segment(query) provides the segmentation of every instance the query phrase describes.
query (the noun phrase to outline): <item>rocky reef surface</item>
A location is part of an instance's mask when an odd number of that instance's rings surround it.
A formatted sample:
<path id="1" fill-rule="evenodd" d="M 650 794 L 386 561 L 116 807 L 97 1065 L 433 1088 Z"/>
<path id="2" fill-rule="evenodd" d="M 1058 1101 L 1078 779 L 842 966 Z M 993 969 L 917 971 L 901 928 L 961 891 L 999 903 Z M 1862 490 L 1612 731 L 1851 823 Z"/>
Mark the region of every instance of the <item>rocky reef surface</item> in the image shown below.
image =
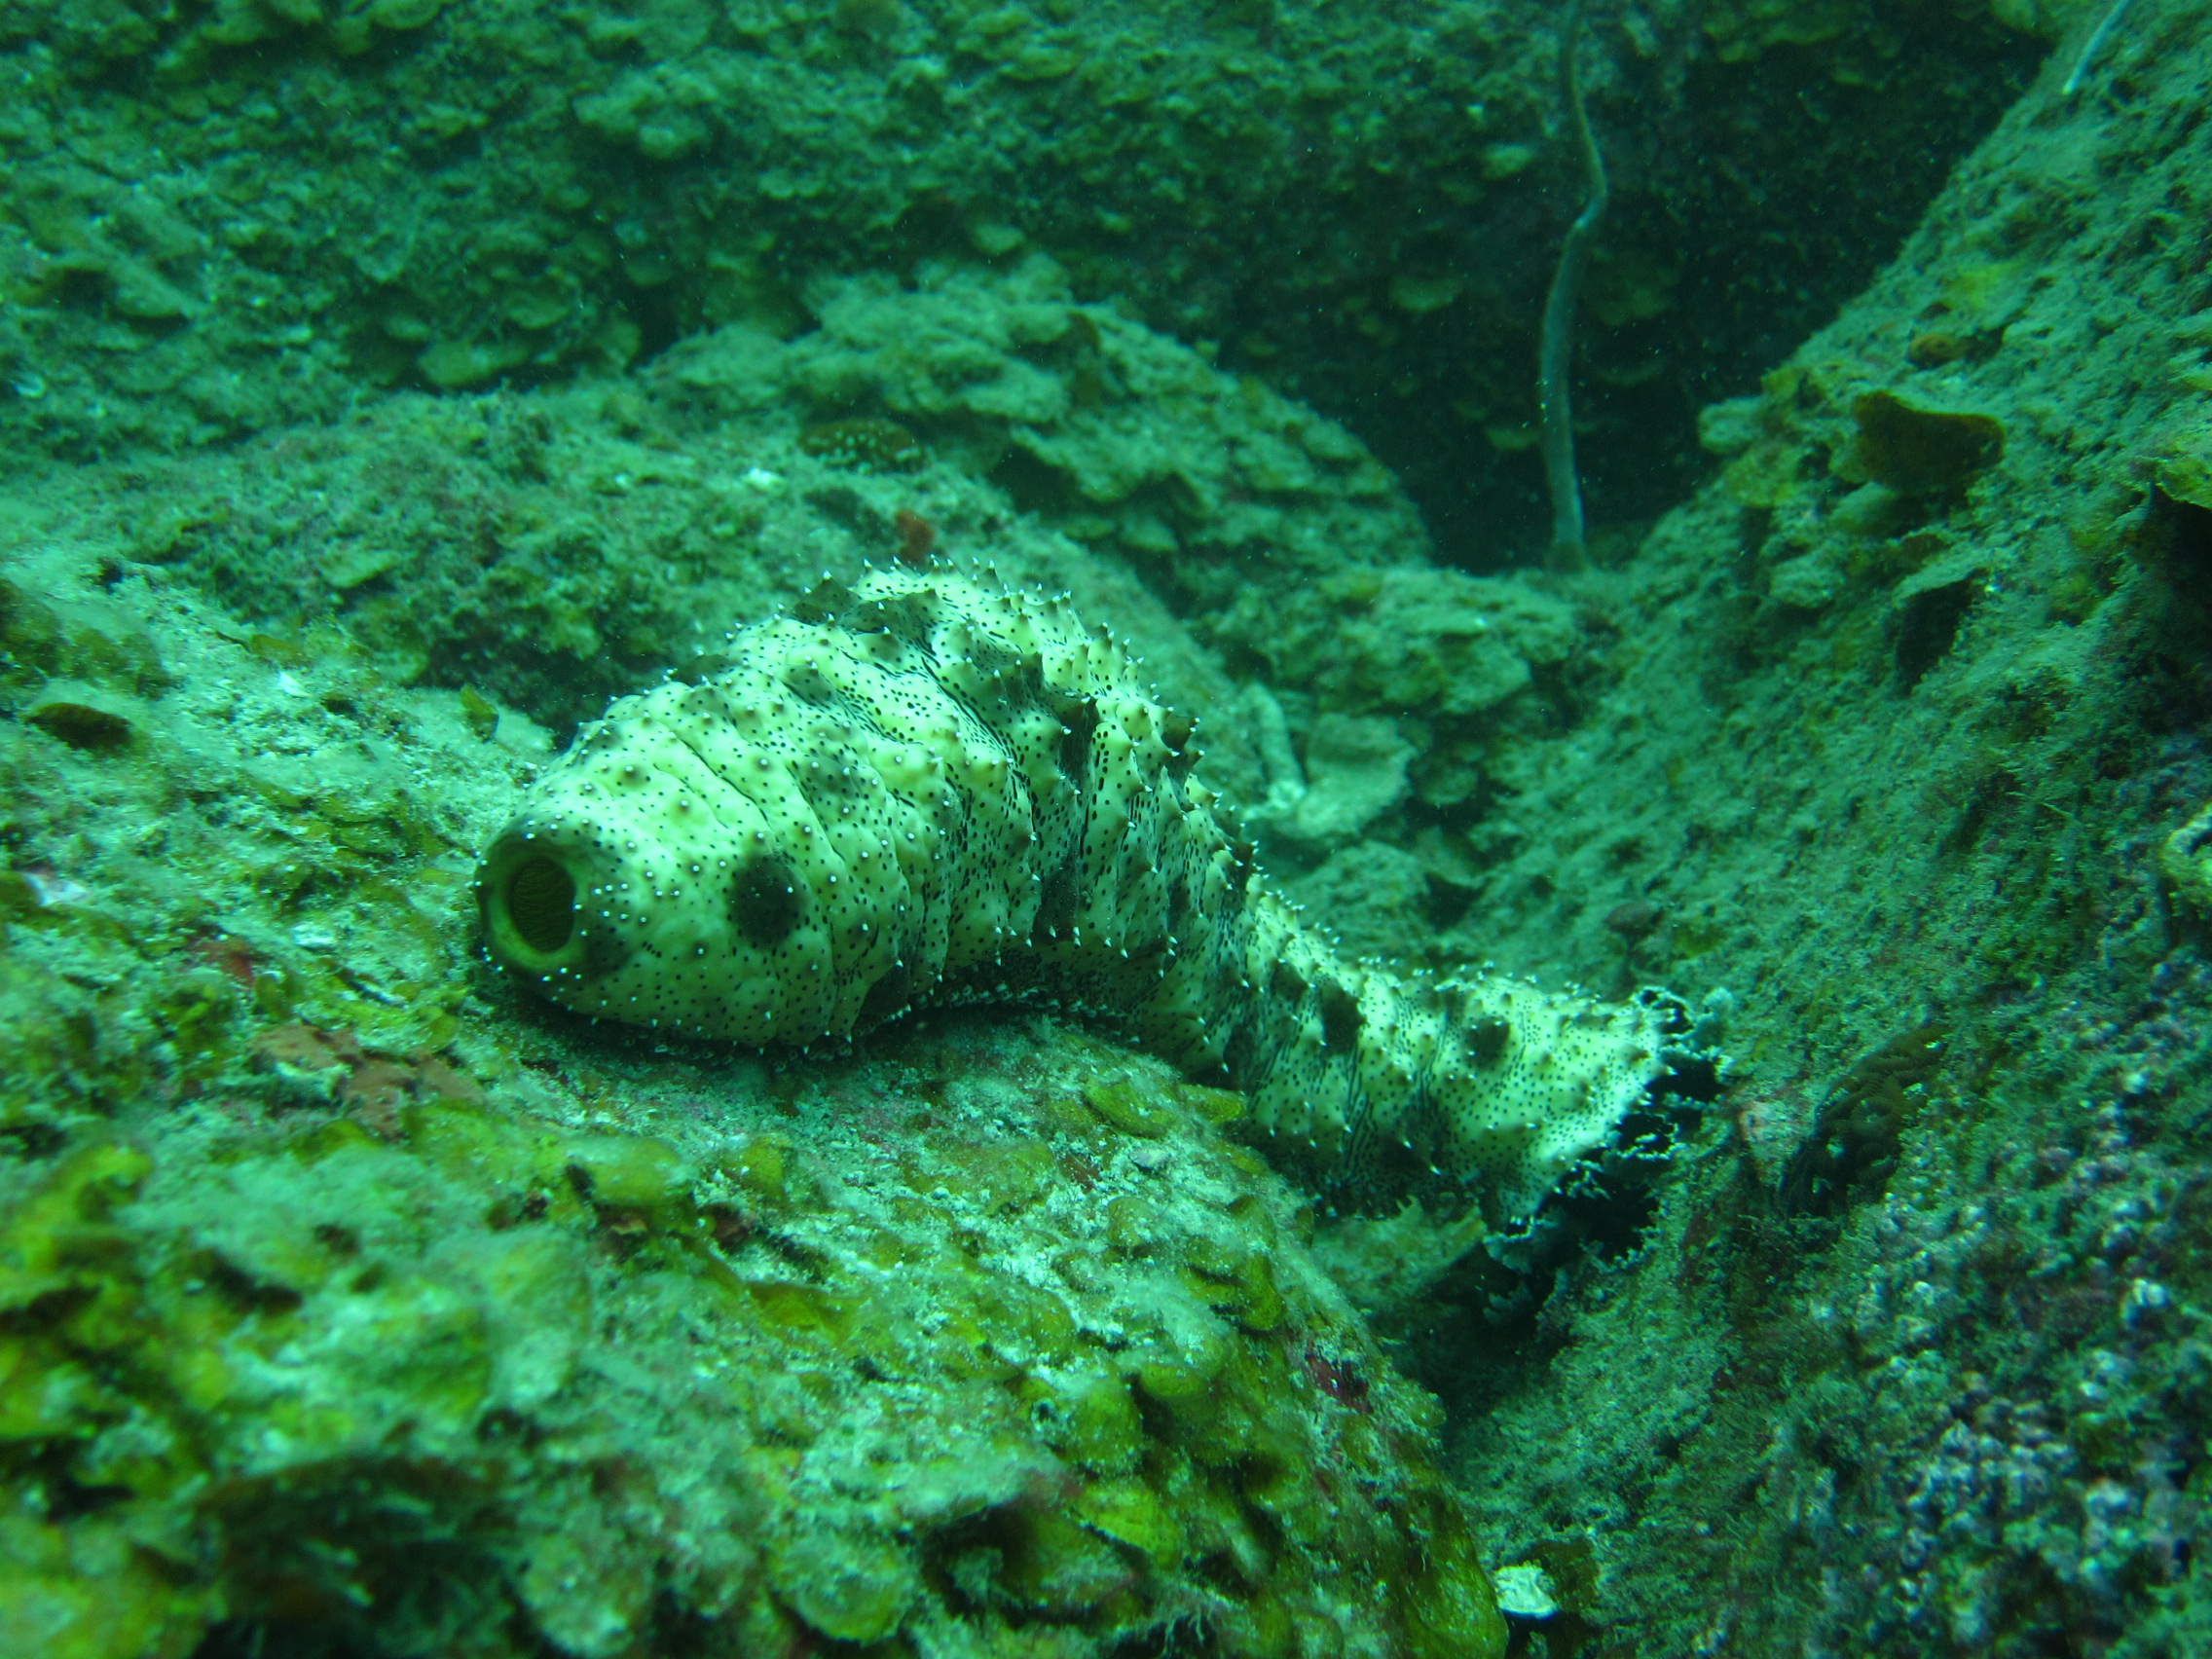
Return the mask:
<path id="1" fill-rule="evenodd" d="M 551 748 L 543 726 L 471 688 L 411 687 L 345 618 L 256 627 L 207 604 L 229 568 L 133 563 L 113 540 L 23 527 L 0 589 L 9 702 L 4 1036 L 7 1528 L 0 1631 L 18 1650 L 75 1656 L 254 1652 L 800 1654 L 824 1640 L 880 1652 L 1090 1652 L 1185 1638 L 1252 1652 L 1495 1653 L 1504 1635 L 1460 1496 L 1440 1476 L 1435 1398 L 1401 1379 L 1311 1249 L 1315 1206 L 1228 1133 L 1246 1107 L 1076 1027 L 1014 1013 L 904 1023 L 854 1051 L 767 1057 L 625 1036 L 539 1009 L 478 959 L 474 862 Z M 137 512 L 146 481 L 121 478 L 116 501 L 59 500 L 53 521 Z M 826 538 L 854 493 L 797 511 Z M 455 410 L 422 404 L 414 440 L 451 430 Z M 1010 557 L 1051 533 L 1009 528 Z"/>
<path id="2" fill-rule="evenodd" d="M 1483 874 L 1445 948 L 1487 948 L 1601 983 L 1652 977 L 1731 1002 L 1732 1088 L 1628 1262 L 1562 1289 L 1504 1368 L 1448 1289 L 1405 1309 L 1460 1431 L 1456 1465 L 1493 1531 L 1574 1586 L 1582 1650 L 1657 1652 L 2186 1655 L 2205 1645 L 2206 1132 L 2212 1052 L 2198 807 L 2212 790 L 2207 433 L 2207 150 L 2198 91 L 2211 49 L 2203 18 L 2148 8 L 2070 94 L 2063 60 L 1958 172 L 1893 267 L 1747 397 L 1706 414 L 1719 475 L 1582 596 L 1614 629 L 1609 684 L 1474 838 Z"/>
<path id="3" fill-rule="evenodd" d="M 7 64 L 8 473 L 0 543 L 0 1649 L 68 1656 L 1297 1654 L 2193 1656 L 2212 1639 L 2203 1552 L 2212 949 L 2212 384 L 2202 16 L 2140 0 L 2069 84 L 2098 7 L 1772 4 L 1622 10 L 1593 40 L 1598 107 L 1630 183 L 1590 304 L 1596 569 L 1567 576 L 1509 569 L 1531 317 L 1565 192 L 1533 11 L 789 9 L 104 3 L 0 7 Z M 533 776 L 612 694 L 714 668 L 722 636 L 830 576 L 957 559 L 1058 591 L 1131 645 L 1275 878 L 1346 949 L 1418 972 L 1480 963 L 1613 997 L 1664 982 L 1720 1054 L 1515 1233 L 1447 1209 L 1335 1215 L 1255 1153 L 1246 1106 L 1076 1020 L 1018 1008 L 916 1016 L 833 1051 L 759 1053 L 608 1030 L 535 1002 L 482 960 L 471 871 Z M 1776 198 L 1814 220 L 1774 265 Z M 1653 479 L 1646 522 L 1604 473 Z M 2021 96 L 2035 39 L 2067 43 Z"/>
<path id="4" fill-rule="evenodd" d="M 1001 263 L 1042 248 L 1069 267 L 1085 299 L 1118 298 L 1154 328 L 1202 341 L 1340 420 L 1355 414 L 1458 553 L 1493 566 L 1540 524 L 1529 438 L 1530 333 L 1574 166 L 1554 137 L 1556 8 L 1539 0 L 1330 5 L 1302 0 L 1175 0 L 1142 6 L 983 6 L 968 0 L 7 0 L 0 4 L 0 147 L 12 175 L 0 223 L 0 280 L 33 304 L 0 316 L 0 460 L 199 446 L 347 410 L 360 383 L 457 389 L 618 369 L 700 331 L 741 321 L 784 335 L 806 322 L 816 282 L 948 257 Z M 2045 38 L 2075 26 L 2081 0 L 1927 6 L 1912 0 L 1638 0 L 1593 30 L 1587 58 L 1621 182 L 1612 232 L 1592 272 L 1593 414 L 1633 440 L 1637 462 L 1599 468 L 1623 516 L 1657 512 L 1695 477 L 1694 407 L 1775 360 L 1869 276 L 1960 155 L 2021 89 Z"/>

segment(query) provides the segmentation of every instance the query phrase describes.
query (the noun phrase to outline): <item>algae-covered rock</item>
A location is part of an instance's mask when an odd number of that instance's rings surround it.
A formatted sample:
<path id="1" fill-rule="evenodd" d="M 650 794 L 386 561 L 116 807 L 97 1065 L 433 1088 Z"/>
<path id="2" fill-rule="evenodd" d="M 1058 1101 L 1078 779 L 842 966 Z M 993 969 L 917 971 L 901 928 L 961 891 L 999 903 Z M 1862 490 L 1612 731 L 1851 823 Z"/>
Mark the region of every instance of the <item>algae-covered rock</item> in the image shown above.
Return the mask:
<path id="1" fill-rule="evenodd" d="M 2212 916 L 2212 804 L 2206 805 L 2169 834 L 2161 844 L 2159 858 L 2160 869 L 2176 895 L 2201 913 Z"/>
<path id="2" fill-rule="evenodd" d="M 1421 477 L 1424 505 L 1479 499 L 1464 550 L 1490 560 L 1495 508 L 1525 520 L 1526 461 L 1484 440 L 1522 422 L 1529 400 L 1528 328 L 1541 308 L 1563 160 L 1553 122 L 1552 12 L 1536 0 L 1487 0 L 1451 14 L 1191 1 L 1096 11 L 854 0 L 793 11 L 673 3 L 578 9 L 369 0 L 0 0 L 0 48 L 13 92 L 0 124 L 12 182 L 74 170 L 60 204 L 16 189 L 0 221 L 0 273 L 16 305 L 0 333 L 0 457 L 85 456 L 217 447 L 298 421 L 339 419 L 382 389 L 584 382 L 656 355 L 676 337 L 731 323 L 796 333 L 813 282 L 953 256 L 997 265 L 1040 248 L 1151 323 L 1288 387 Z M 1637 128 L 1635 111 L 1664 97 L 1685 126 L 1643 147 L 1589 287 L 1599 372 L 1630 395 L 1600 413 L 1610 440 L 1686 422 L 1671 387 L 1734 379 L 1767 357 L 1779 303 L 1818 315 L 1872 264 L 1855 230 L 1891 234 L 2024 78 L 2033 51 L 1978 11 L 1803 0 L 1735 0 L 1585 34 L 1601 128 Z M 1689 248 L 1742 281 L 1670 280 Z M 1717 54 L 1719 72 L 1677 88 L 1663 77 Z M 1270 474 L 1305 463 L 1295 442 L 1264 458 Z M 1756 178 L 1758 192 L 1712 189 L 1716 178 Z"/>
<path id="3" fill-rule="evenodd" d="M 1014 501 L 1088 543 L 1124 552 L 1207 611 L 1226 608 L 1252 580 L 1274 592 L 1289 575 L 1354 557 L 1379 564 L 1417 559 L 1426 539 L 1409 504 L 1367 448 L 1338 424 L 1102 304 L 1076 304 L 1065 271 L 1040 254 L 1006 273 L 931 266 L 912 288 L 875 277 L 821 283 L 810 295 L 821 325 L 777 349 L 742 324 L 686 343 L 655 371 L 674 402 L 695 413 L 757 406 L 768 387 L 785 387 L 818 418 L 801 441 L 810 452 L 879 469 L 908 470 L 924 461 L 916 436 L 1002 485 Z"/>
<path id="4" fill-rule="evenodd" d="M 1768 594 L 1777 604 L 1804 610 L 1819 610 L 1833 602 L 1844 588 L 1844 574 L 1830 559 L 1818 554 L 1807 554 L 1779 563 L 1768 575 Z"/>
<path id="5" fill-rule="evenodd" d="M 272 1634 L 355 1629 L 405 1652 L 492 1608 L 575 1652 L 644 1651 L 651 1584 L 711 1630 L 787 1618 L 830 1641 L 936 1640 L 977 1617 L 1014 1631 L 1041 1619 L 1093 1652 L 1181 1618 L 1194 1595 L 1229 1651 L 1284 1653 L 1285 1630 L 1325 1616 L 1408 1653 L 1494 1653 L 1502 1637 L 1456 1504 L 1425 1461 L 1434 1409 L 1391 1372 L 1276 1218 L 1289 1198 L 1261 1184 L 1156 1074 L 1122 1073 L 1173 1123 L 1177 1154 L 1163 1165 L 1060 1114 L 955 1113 L 920 1142 L 936 1183 L 914 1198 L 895 1162 L 854 1163 L 820 1204 L 777 1219 L 712 1176 L 680 1183 L 665 1141 L 607 1127 L 585 1140 L 496 1106 L 417 1112 L 396 1143 L 320 1131 L 254 1136 L 213 1163 L 188 1146 L 96 1141 L 22 1172 L 0 1234 L 0 1305 L 14 1320 L 0 1388 L 0 1434 L 47 1453 L 39 1478 L 99 1485 L 99 1518 L 60 1522 L 82 1602 L 59 1602 L 33 1555 L 0 1577 L 0 1619 L 51 1615 L 58 1652 L 92 1657 L 183 1649 L 217 1608 Z M 972 1183 L 1026 1145 L 1082 1202 L 1042 1190 L 1013 1209 Z M 1117 1189 L 1147 1202 L 1143 1251 L 1117 1251 L 1095 1218 Z M 1110 1056 L 1083 1048 L 1030 1053 L 1033 1084 L 1065 1089 Z M 92 1542 L 118 1530 L 145 1541 L 168 1588 L 151 1601 L 135 1553 L 107 1560 Z M 624 1471 L 613 1486 L 571 1488 L 576 1457 Z M 811 1104 L 800 1114 L 823 1154 L 842 1135 Z M 281 1537 L 239 1495 L 250 1490 L 282 1512 Z M 695 1149 L 746 1144 L 746 1131 L 692 1132 Z M 1253 1504 L 1277 1519 L 1260 1533 L 1242 1517 Z M 592 1203 L 565 1197 L 588 1166 Z M 1318 1382 L 1359 1371 L 1359 1394 Z M 1065 1264 L 1031 1283 L 1024 1261 Z"/>
<path id="6" fill-rule="evenodd" d="M 1309 733 L 1304 759 L 1309 791 L 1279 827 L 1297 839 L 1332 848 L 1353 840 L 1361 830 L 1401 801 L 1408 792 L 1407 767 L 1414 753 L 1390 719 L 1332 713 L 1318 718 Z"/>
<path id="7" fill-rule="evenodd" d="M 1982 412 L 1931 407 L 1884 389 L 1862 393 L 1851 406 L 1858 433 L 1840 467 L 1844 476 L 1855 481 L 1878 483 L 1906 494 L 1956 490 L 2003 458 L 2005 429 L 1998 418 Z"/>
<path id="8" fill-rule="evenodd" d="M 869 560 L 913 566 L 977 553 L 1057 587 L 1098 590 L 1102 572 L 1064 533 L 1105 534 L 1072 490 L 1055 505 L 1031 492 L 1045 474 L 1004 468 L 1019 438 L 1043 442 L 1069 425 L 1027 426 L 1009 414 L 1010 385 L 1092 386 L 1068 406 L 1087 424 L 1086 454 L 1130 467 L 1145 517 L 1189 539 L 1145 554 L 1165 569 L 1160 588 L 1203 584 L 1224 605 L 1244 588 L 1236 560 L 1265 558 L 1272 588 L 1351 546 L 1375 560 L 1418 558 L 1423 541 L 1416 516 L 1361 445 L 1309 410 L 1209 367 L 1198 353 L 1103 307 L 1075 305 L 1061 275 L 1043 263 L 1003 277 L 942 273 L 918 291 L 871 281 L 826 285 L 825 325 L 787 344 L 744 327 L 724 329 L 675 348 L 639 386 L 536 395 L 394 396 L 363 411 L 355 427 L 294 429 L 217 461 L 129 470 L 85 500 L 131 561 L 173 569 L 265 636 L 264 658 L 301 649 L 364 651 L 390 680 L 443 686 L 482 701 L 471 718 L 519 742 L 518 716 L 560 734 L 667 668 L 709 660 L 723 635 L 793 600 L 828 572 L 850 582 Z M 1125 574 L 1106 581 L 1123 623 L 1147 624 L 1148 673 L 1194 708 L 1226 689 L 1219 667 Z M 1287 481 L 1246 463 L 1247 451 L 1296 439 L 1311 472 Z M 1247 735 L 1228 721 L 1208 743 L 1214 776 L 1235 787 Z"/>
<path id="9" fill-rule="evenodd" d="M 2166 438 L 2155 461 L 2155 476 L 2158 489 L 2172 499 L 2194 507 L 2212 509 L 2212 423 L 2197 421 L 2189 423 Z"/>
<path id="10" fill-rule="evenodd" d="M 1470 576 L 1456 571 L 1408 565 L 1380 568 L 1346 561 L 1321 580 L 1288 594 L 1249 593 L 1238 600 L 1224 629 L 1244 639 L 1291 683 L 1315 691 L 1325 706 L 1348 712 L 1420 711 L 1454 719 L 1483 718 L 1529 687 L 1537 670 L 1565 664 L 1583 645 L 1571 606 L 1525 582 Z"/>

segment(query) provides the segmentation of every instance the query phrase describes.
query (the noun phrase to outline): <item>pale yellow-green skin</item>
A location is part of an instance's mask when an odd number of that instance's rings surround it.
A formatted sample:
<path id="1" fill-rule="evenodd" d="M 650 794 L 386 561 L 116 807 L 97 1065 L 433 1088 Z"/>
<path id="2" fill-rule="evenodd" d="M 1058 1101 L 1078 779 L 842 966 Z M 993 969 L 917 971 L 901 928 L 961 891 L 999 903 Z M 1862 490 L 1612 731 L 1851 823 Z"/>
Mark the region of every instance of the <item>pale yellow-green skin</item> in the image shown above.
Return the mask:
<path id="1" fill-rule="evenodd" d="M 1270 889 L 1194 774 L 1188 727 L 1142 690 L 1125 651 L 1053 601 L 996 591 L 952 574 L 885 571 L 735 636 L 728 669 L 696 684 L 674 682 L 616 702 L 544 776 L 487 853 L 478 883 L 491 954 L 546 997 L 588 1015 L 762 1047 L 849 1037 L 917 1005 L 998 999 L 1038 1002 L 1107 1019 L 1186 1069 L 1246 1089 L 1256 1124 L 1325 1184 L 1352 1188 L 1466 1187 L 1499 1220 L 1528 1215 L 1572 1162 L 1605 1143 L 1662 1068 L 1657 1012 L 1643 1002 L 1608 1006 L 1500 977 L 1419 980 L 1343 959 Z"/>

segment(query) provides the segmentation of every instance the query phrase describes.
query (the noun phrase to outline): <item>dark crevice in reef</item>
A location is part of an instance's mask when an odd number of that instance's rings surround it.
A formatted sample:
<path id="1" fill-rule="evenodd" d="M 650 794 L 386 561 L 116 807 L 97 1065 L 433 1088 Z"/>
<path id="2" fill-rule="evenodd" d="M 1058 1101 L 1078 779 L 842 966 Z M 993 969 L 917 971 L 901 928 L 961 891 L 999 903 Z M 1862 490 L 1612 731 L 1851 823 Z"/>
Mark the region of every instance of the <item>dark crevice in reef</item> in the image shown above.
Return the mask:
<path id="1" fill-rule="evenodd" d="M 1776 46 L 1747 62 L 1699 61 L 1671 88 L 1636 60 L 1592 105 L 1616 187 L 1584 290 L 1575 391 L 1579 457 L 1591 520 L 1599 528 L 1646 521 L 1680 499 L 1713 464 L 1696 440 L 1697 411 L 1719 398 L 1743 395 L 1892 259 L 1958 161 L 1988 132 L 2033 78 L 2046 48 L 1991 18 L 1882 7 L 1879 72 L 1864 76 L 1837 46 Z M 1533 559 L 1548 533 L 1549 507 L 1536 450 L 1495 448 L 1490 433 L 1534 421 L 1533 343 L 1554 250 L 1577 191 L 1564 174 L 1550 189 L 1549 216 L 1501 219 L 1490 198 L 1456 225 L 1449 209 L 1424 211 L 1421 242 L 1467 280 L 1459 300 L 1425 316 L 1389 318 L 1383 350 L 1358 328 L 1369 314 L 1327 306 L 1282 311 L 1283 275 L 1265 252 L 1249 267 L 1225 330 L 1232 344 L 1256 329 L 1271 343 L 1267 358 L 1223 360 L 1258 372 L 1353 428 L 1404 481 L 1446 560 L 1480 572 Z M 1470 387 L 1527 384 L 1526 404 L 1469 418 Z M 1497 337 L 1499 315 L 1527 317 L 1525 334 Z"/>

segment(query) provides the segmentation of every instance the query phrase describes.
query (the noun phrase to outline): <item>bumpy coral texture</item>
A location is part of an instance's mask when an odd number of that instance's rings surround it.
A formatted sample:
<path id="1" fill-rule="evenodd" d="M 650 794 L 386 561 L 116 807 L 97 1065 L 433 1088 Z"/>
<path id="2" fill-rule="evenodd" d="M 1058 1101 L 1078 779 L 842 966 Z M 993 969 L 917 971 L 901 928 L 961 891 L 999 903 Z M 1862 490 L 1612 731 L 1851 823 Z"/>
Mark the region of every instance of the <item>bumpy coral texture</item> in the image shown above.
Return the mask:
<path id="1" fill-rule="evenodd" d="M 1497 977 L 1420 981 L 1342 958 L 1272 892 L 1193 768 L 1192 723 L 1149 699 L 1124 649 L 1052 601 L 1004 593 L 948 573 L 873 572 L 854 591 L 827 584 L 796 609 L 735 635 L 725 671 L 618 699 L 540 781 L 486 855 L 478 886 L 491 953 L 548 998 L 585 1014 L 759 1046 L 849 1037 L 921 1004 L 1005 999 L 1046 1003 L 1109 1019 L 1195 1075 L 1223 1077 L 1249 1094 L 1254 1124 L 1294 1165 L 1346 1192 L 1468 1186 L 1496 1218 L 1526 1216 L 1573 1161 L 1605 1141 L 1661 1068 L 1658 1012 L 1645 1002 L 1609 1007 Z"/>

